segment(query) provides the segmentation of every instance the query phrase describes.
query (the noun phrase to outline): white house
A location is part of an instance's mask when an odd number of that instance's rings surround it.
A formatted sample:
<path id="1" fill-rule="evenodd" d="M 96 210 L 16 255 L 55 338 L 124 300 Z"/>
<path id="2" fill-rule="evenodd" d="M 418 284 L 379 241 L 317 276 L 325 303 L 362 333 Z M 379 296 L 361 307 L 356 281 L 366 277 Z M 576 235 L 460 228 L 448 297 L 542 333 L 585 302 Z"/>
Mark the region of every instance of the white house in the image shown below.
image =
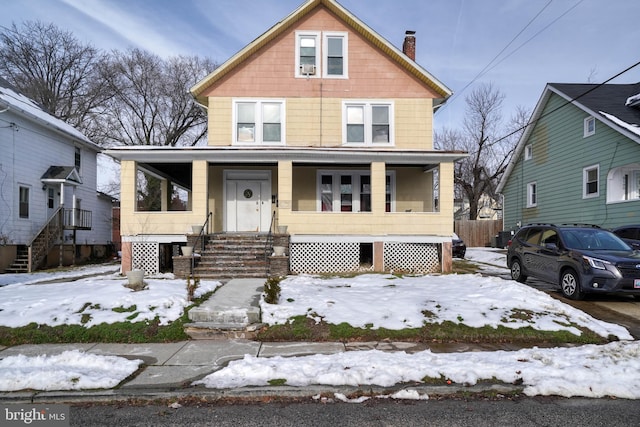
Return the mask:
<path id="1" fill-rule="evenodd" d="M 47 113 L 32 100 L 21 94 L 5 80 L 0 77 L 0 272 L 26 272 L 45 266 L 68 264 L 89 258 L 99 258 L 105 256 L 111 245 L 111 212 L 112 198 L 96 192 L 97 168 L 97 155 L 101 149 L 73 127 Z"/>

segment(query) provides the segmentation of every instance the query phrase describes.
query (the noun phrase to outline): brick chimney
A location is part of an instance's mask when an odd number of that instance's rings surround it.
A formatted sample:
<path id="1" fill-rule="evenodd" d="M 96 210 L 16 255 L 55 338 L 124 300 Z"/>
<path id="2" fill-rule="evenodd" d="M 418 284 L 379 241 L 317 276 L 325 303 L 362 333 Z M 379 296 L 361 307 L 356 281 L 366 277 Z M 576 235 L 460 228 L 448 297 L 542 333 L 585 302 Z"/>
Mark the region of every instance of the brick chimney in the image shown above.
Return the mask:
<path id="1" fill-rule="evenodd" d="M 415 61 L 415 52 L 416 44 L 415 31 L 407 30 L 405 34 L 405 38 L 404 40 L 402 49 L 404 54 L 414 61 Z"/>

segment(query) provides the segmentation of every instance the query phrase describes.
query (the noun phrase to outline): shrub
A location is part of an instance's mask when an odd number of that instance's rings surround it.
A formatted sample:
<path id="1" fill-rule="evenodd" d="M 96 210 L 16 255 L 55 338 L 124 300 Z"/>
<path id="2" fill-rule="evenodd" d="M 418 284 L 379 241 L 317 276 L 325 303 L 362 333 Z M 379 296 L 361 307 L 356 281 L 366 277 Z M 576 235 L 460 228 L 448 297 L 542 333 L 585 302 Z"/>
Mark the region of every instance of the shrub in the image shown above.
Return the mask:
<path id="1" fill-rule="evenodd" d="M 264 286 L 264 291 L 265 295 L 264 299 L 266 303 L 271 304 L 277 304 L 279 300 L 281 290 L 280 283 L 283 277 L 269 277 L 266 282 Z"/>

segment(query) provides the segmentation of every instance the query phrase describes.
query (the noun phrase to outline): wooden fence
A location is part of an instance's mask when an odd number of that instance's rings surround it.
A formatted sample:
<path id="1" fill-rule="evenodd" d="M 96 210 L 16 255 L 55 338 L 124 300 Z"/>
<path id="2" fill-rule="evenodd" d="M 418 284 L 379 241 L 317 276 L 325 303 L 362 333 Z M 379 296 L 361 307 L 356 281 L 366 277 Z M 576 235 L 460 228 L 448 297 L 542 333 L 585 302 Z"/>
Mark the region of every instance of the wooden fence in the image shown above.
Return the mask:
<path id="1" fill-rule="evenodd" d="M 495 237 L 502 231 L 503 221 L 501 220 L 458 220 L 454 222 L 454 231 L 465 243 L 467 247 L 492 247 L 496 242 Z"/>

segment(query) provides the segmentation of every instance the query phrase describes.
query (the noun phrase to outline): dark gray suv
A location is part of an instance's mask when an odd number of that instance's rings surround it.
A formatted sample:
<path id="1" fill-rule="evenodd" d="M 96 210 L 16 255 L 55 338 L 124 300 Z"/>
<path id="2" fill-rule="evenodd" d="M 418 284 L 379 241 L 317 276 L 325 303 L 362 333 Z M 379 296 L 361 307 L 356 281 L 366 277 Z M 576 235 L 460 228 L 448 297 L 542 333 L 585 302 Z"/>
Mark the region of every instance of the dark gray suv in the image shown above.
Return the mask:
<path id="1" fill-rule="evenodd" d="M 625 293 L 640 297 L 640 252 L 636 251 L 610 231 L 591 225 L 571 225 L 531 224 L 521 228 L 509 243 L 507 255 L 507 264 L 514 280 L 525 282 L 528 276 L 559 285 L 562 292 L 566 297 L 573 299 L 581 299 L 585 293 Z"/>

